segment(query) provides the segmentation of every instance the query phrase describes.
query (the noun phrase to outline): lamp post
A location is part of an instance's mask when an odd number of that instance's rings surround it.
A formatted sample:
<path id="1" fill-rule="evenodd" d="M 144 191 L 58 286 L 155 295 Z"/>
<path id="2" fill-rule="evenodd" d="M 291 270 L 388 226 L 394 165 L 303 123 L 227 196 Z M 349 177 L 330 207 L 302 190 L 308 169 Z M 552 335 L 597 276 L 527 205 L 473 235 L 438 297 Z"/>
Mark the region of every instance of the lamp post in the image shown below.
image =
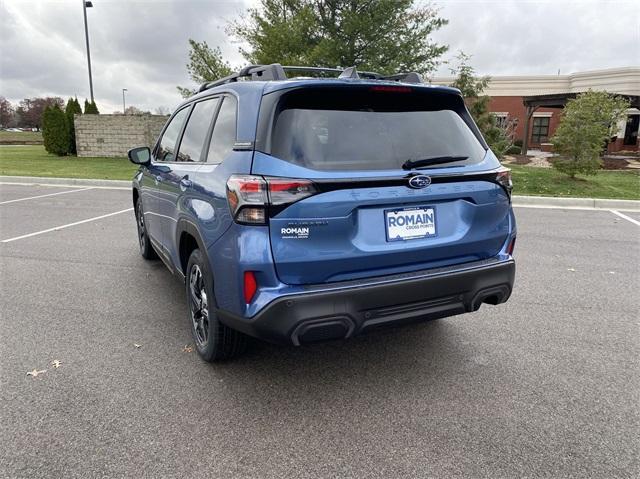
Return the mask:
<path id="1" fill-rule="evenodd" d="M 87 14 L 86 9 L 94 6 L 90 0 L 82 0 L 83 6 L 84 21 L 85 35 L 87 55 L 88 68 L 89 76 L 89 81 L 91 102 L 94 103 L 94 97 L 92 79 L 91 61 L 90 56 L 89 38 L 88 33 L 87 18 Z"/>
<path id="2" fill-rule="evenodd" d="M 125 89 L 127 88 L 123 88 L 122 91 L 123 109 L 123 115 L 126 114 L 126 109 L 125 96 L 125 92 L 129 90 Z"/>

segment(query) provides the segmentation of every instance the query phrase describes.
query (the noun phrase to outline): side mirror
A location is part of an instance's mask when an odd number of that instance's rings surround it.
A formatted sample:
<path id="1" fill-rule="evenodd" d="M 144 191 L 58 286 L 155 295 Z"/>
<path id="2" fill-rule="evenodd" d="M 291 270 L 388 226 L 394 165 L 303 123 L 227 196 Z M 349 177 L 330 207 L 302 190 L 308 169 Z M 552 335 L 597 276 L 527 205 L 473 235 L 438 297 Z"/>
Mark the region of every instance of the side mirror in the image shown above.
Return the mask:
<path id="1" fill-rule="evenodd" d="M 131 162 L 138 165 L 146 165 L 150 163 L 151 153 L 149 147 L 139 147 L 128 150 L 128 157 Z"/>

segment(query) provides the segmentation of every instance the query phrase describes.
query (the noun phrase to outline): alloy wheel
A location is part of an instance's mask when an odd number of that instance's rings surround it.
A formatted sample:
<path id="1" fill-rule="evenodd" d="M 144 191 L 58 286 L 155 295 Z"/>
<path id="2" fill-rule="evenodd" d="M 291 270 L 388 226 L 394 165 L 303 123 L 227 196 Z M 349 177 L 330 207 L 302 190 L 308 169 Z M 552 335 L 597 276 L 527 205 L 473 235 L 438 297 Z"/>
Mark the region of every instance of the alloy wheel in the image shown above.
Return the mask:
<path id="1" fill-rule="evenodd" d="M 189 276 L 189 293 L 190 309 L 195 339 L 199 347 L 205 347 L 208 341 L 209 331 L 209 315 L 208 300 L 206 292 L 204 280 L 201 269 L 198 264 L 194 264 L 191 269 Z"/>

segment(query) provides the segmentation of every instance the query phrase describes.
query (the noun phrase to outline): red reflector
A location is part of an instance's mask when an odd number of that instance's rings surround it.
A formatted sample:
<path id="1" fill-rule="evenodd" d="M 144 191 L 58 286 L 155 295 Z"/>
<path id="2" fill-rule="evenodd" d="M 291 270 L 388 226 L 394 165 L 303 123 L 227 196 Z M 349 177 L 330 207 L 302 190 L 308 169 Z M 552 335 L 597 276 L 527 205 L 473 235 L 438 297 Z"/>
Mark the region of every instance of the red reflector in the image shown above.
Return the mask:
<path id="1" fill-rule="evenodd" d="M 244 295 L 245 303 L 250 304 L 257 290 L 257 284 L 254 273 L 253 271 L 244 271 Z"/>
<path id="2" fill-rule="evenodd" d="M 374 86 L 370 87 L 370 91 L 387 92 L 392 92 L 409 93 L 413 91 L 413 89 L 409 87 L 399 86 L 394 86 L 376 85 L 378 86 Z"/>
<path id="3" fill-rule="evenodd" d="M 516 238 L 514 236 L 510 242 L 507 249 L 507 253 L 510 255 L 512 255 L 515 247 Z"/>

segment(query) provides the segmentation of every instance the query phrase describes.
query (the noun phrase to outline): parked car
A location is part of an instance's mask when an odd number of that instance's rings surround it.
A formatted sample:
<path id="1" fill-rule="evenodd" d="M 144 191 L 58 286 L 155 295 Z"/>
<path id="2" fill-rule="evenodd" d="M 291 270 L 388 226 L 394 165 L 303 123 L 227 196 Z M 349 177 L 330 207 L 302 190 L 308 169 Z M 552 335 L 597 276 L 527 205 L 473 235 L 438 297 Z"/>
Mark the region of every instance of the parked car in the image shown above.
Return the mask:
<path id="1" fill-rule="evenodd" d="M 339 74 L 337 78 L 288 78 L 286 72 L 303 69 L 274 64 L 248 67 L 230 76 L 201 86 L 200 92 L 180 105 L 167 122 L 155 146 L 131 149 L 129 159 L 140 166 L 132 182 L 140 250 L 144 259 L 160 258 L 185 284 L 189 321 L 197 350 L 207 362 L 230 358 L 245 350 L 247 335 L 270 341 L 297 345 L 323 340 L 346 338 L 388 325 L 439 318 L 477 310 L 483 304 L 505 303 L 513 288 L 515 268 L 513 253 L 517 229 L 511 205 L 511 177 L 487 146 L 456 88 L 425 85 L 416 73 L 386 76 L 354 70 L 304 69 Z"/>

